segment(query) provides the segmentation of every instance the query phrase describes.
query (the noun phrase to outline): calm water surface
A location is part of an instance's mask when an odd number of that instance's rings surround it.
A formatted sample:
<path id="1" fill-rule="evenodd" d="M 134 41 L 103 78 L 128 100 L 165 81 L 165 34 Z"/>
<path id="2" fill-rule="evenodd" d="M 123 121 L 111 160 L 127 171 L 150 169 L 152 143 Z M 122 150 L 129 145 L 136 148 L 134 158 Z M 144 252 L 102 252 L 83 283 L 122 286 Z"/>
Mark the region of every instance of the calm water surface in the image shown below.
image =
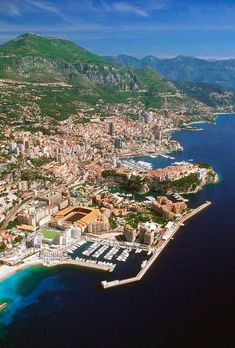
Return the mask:
<path id="1" fill-rule="evenodd" d="M 224 348 L 234 347 L 235 289 L 235 178 L 235 115 L 218 117 L 216 125 L 202 125 L 204 131 L 198 132 L 183 131 L 175 133 L 175 139 L 181 142 L 185 151 L 176 155 L 176 161 L 192 159 L 196 162 L 210 162 L 219 173 L 222 179 L 220 184 L 207 186 L 204 190 L 191 197 L 191 205 L 195 206 L 209 199 L 214 204 L 187 223 L 178 233 L 140 283 L 104 291 L 100 289 L 99 282 L 108 277 L 105 273 L 68 267 L 49 269 L 37 267 L 22 271 L 1 283 L 0 297 L 11 301 L 7 311 L 0 316 L 1 332 L 1 340 L 0 347 L 48 348 L 93 347 L 99 348 L 154 347 L 217 347 Z M 157 167 L 171 163 L 167 160 L 147 158 Z M 117 276 L 126 276 L 128 271 L 124 268 Z"/>

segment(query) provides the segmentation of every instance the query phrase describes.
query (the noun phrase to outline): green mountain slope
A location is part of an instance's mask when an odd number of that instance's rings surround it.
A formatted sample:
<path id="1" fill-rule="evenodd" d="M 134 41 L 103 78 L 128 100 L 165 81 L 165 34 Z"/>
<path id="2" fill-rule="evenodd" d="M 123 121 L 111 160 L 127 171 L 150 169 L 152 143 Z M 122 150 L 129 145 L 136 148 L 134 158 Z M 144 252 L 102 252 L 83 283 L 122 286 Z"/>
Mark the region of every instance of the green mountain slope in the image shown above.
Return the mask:
<path id="1" fill-rule="evenodd" d="M 203 114 L 205 109 L 201 103 L 186 95 L 181 95 L 175 86 L 164 78 L 157 72 L 150 68 L 133 68 L 125 66 L 117 66 L 69 41 L 64 39 L 50 38 L 29 34 L 25 34 L 0 46 L 0 79 L 4 80 L 0 93 L 0 113 L 5 120 L 10 119 L 17 123 L 20 117 L 21 124 L 27 124 L 36 120 L 40 124 L 43 120 L 55 122 L 77 114 L 83 108 L 87 117 L 97 114 L 103 117 L 110 116 L 109 105 L 116 104 L 122 104 L 122 114 L 130 105 L 135 108 L 137 104 L 142 112 L 148 108 L 164 109 L 166 94 L 168 99 L 167 105 L 168 109 L 176 111 L 189 110 L 189 115 Z M 56 86 L 51 84 L 56 82 Z M 90 108 L 90 112 L 86 111 Z"/>
<path id="2" fill-rule="evenodd" d="M 218 86 L 214 84 L 201 83 L 183 82 L 175 82 L 177 89 L 182 92 L 193 98 L 211 107 L 216 111 L 225 110 L 229 111 L 233 111 L 235 103 L 235 92 L 232 90 L 228 90 L 223 87 Z"/>
<path id="3" fill-rule="evenodd" d="M 54 59 L 66 63 L 66 62 L 73 63 L 86 63 L 107 64 L 106 60 L 99 56 L 90 52 L 68 40 L 40 36 L 33 34 L 27 33 L 20 36 L 13 40 L 7 42 L 0 47 L 0 55 L 12 55 L 26 57 L 39 56 L 48 59 Z"/>
<path id="4" fill-rule="evenodd" d="M 109 56 L 104 56 L 104 60 L 105 59 L 113 64 L 122 66 L 124 65 L 135 68 L 141 67 L 140 60 L 137 58 L 126 55 L 119 55 L 115 57 Z"/>
<path id="5" fill-rule="evenodd" d="M 153 82 L 160 87 L 161 90 L 169 90 L 168 83 L 157 73 L 152 70 L 145 69 L 145 73 L 140 71 L 131 69 L 127 67 L 117 67 L 104 59 L 84 49 L 70 41 L 62 39 L 44 37 L 31 34 L 25 34 L 0 46 L 0 78 L 17 80 L 21 81 L 42 83 L 49 82 L 64 82 L 72 85 L 77 91 L 79 95 L 89 95 L 98 96 L 99 93 L 104 94 L 110 88 L 113 95 L 113 100 L 116 94 L 119 101 L 118 93 L 123 92 L 137 92 L 144 89 L 147 90 L 152 86 Z M 145 77 L 142 76 L 146 73 Z"/>
<path id="6" fill-rule="evenodd" d="M 125 90 L 133 90 L 138 89 L 135 77 L 126 68 L 118 68 L 96 55 L 67 40 L 54 38 L 50 38 L 39 36 L 32 34 L 25 34 L 0 46 L 0 78 L 11 79 L 32 82 L 64 82 L 79 86 L 83 89 L 93 89 L 96 85 L 113 86 Z"/>

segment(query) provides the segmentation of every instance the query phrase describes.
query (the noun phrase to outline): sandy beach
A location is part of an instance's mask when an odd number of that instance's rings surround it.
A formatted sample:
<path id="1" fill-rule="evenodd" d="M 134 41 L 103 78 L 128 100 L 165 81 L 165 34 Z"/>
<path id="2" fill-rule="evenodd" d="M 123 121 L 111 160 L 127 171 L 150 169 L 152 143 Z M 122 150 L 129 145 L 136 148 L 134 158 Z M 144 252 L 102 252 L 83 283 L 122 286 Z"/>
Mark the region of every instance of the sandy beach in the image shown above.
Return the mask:
<path id="1" fill-rule="evenodd" d="M 16 273 L 24 269 L 35 266 L 40 265 L 46 267 L 54 267 L 58 266 L 71 265 L 89 268 L 91 268 L 103 271 L 111 271 L 111 270 L 110 266 L 106 265 L 95 264 L 91 264 L 79 261 L 67 260 L 50 264 L 46 264 L 39 260 L 38 261 L 34 261 L 25 263 L 15 266 L 2 265 L 0 268 L 0 281 L 2 281 Z"/>

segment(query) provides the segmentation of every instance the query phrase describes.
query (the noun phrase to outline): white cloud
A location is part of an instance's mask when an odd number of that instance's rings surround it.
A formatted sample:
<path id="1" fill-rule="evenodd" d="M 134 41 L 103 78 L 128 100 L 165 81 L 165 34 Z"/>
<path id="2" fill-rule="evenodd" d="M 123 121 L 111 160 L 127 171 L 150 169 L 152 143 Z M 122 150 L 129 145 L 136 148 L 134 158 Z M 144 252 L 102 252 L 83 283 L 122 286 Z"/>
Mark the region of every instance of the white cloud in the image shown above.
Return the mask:
<path id="1" fill-rule="evenodd" d="M 112 28 L 110 27 L 95 23 L 90 23 L 92 22 L 87 23 L 77 22 L 61 25 L 62 24 L 47 25 L 33 24 L 16 24 L 12 25 L 5 22 L 0 22 L 0 35 L 8 35 L 12 33 L 16 35 L 21 34 L 26 32 L 41 33 L 49 34 L 50 33 L 68 33 L 87 32 L 110 31 L 111 33 Z"/>
<path id="2" fill-rule="evenodd" d="M 7 0 L 1 0 L 0 5 L 0 13 L 4 14 L 8 16 L 19 16 L 21 14 L 20 9 L 17 3 Z"/>
<path id="3" fill-rule="evenodd" d="M 148 13 L 143 9 L 137 6 L 135 6 L 125 2 L 117 2 L 113 4 L 112 9 L 115 11 L 117 11 L 125 13 L 129 13 L 144 17 L 148 17 Z"/>
<path id="4" fill-rule="evenodd" d="M 18 16 L 23 14 L 27 12 L 39 10 L 41 11 L 54 13 L 59 14 L 60 14 L 60 12 L 58 8 L 50 3 L 46 1 L 38 0 L 0 0 L 0 13 L 9 16 Z"/>
<path id="5" fill-rule="evenodd" d="M 48 12 L 56 13 L 60 13 L 59 9 L 50 3 L 48 2 L 37 0 L 24 0 L 25 3 L 35 8 Z"/>
<path id="6" fill-rule="evenodd" d="M 129 2 L 125 1 L 116 1 L 111 3 L 109 2 L 108 4 L 108 0 L 102 0 L 97 4 L 96 4 L 91 0 L 83 0 L 86 4 L 88 9 L 95 12 L 104 13 L 111 13 L 111 12 L 115 13 L 129 14 L 133 14 L 142 17 L 148 17 L 149 15 L 148 10 L 151 8 L 146 8 L 143 4 L 138 5 L 134 5 Z"/>

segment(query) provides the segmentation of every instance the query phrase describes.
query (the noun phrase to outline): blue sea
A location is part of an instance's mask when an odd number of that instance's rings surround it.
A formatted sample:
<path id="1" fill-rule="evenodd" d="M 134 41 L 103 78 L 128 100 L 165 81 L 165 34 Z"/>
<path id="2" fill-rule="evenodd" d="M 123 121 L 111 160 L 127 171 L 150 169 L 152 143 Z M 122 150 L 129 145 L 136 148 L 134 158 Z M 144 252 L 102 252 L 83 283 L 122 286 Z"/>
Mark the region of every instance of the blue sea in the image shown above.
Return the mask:
<path id="1" fill-rule="evenodd" d="M 68 348 L 72 347 L 103 348 L 181 347 L 224 348 L 234 347 L 235 289 L 235 183 L 235 115 L 218 116 L 216 125 L 202 124 L 203 131 L 194 132 L 183 130 L 175 133 L 173 137 L 183 145 L 185 152 L 174 154 L 177 161 L 192 159 L 196 162 L 207 162 L 212 164 L 221 177 L 220 183 L 216 185 L 209 185 L 197 194 L 190 196 L 190 204 L 194 207 L 209 199 L 214 203 L 207 209 L 187 222 L 185 226 L 178 231 L 174 238 L 145 276 L 141 282 L 106 290 L 101 289 L 99 282 L 110 277 L 124 277 L 133 270 L 132 266 L 123 267 L 109 277 L 107 273 L 68 266 L 52 268 L 35 267 L 24 270 L 0 283 L 0 298 L 10 302 L 6 311 L 0 314 L 0 347 L 49 348 Z M 171 164 L 170 160 L 147 157 L 143 159 L 152 162 L 155 168 Z"/>

